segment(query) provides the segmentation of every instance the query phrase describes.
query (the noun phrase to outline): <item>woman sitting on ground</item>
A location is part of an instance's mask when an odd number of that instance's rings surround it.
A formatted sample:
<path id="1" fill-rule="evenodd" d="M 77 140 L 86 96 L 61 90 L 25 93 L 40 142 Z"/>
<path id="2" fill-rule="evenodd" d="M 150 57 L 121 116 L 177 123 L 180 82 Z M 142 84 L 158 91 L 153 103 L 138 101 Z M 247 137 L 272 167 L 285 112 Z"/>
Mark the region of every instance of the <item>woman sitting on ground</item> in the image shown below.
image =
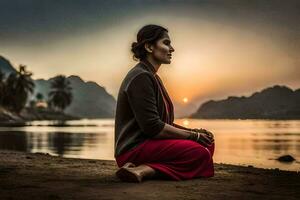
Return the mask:
<path id="1" fill-rule="evenodd" d="M 174 123 L 174 110 L 172 102 L 162 81 L 157 73 L 162 64 L 171 64 L 171 55 L 174 51 L 167 29 L 157 25 L 146 25 L 140 29 L 137 35 L 137 41 L 132 44 L 132 51 L 134 55 L 134 59 L 139 61 L 126 75 L 120 87 L 118 95 L 115 119 L 115 157 L 117 164 L 120 168 L 115 174 L 123 181 L 136 182 L 140 182 L 145 178 L 165 178 L 173 180 L 185 180 L 200 177 L 210 177 L 214 175 L 213 157 L 214 151 L 214 138 L 212 133 L 202 128 L 196 128 L 192 129 L 184 127 Z"/>

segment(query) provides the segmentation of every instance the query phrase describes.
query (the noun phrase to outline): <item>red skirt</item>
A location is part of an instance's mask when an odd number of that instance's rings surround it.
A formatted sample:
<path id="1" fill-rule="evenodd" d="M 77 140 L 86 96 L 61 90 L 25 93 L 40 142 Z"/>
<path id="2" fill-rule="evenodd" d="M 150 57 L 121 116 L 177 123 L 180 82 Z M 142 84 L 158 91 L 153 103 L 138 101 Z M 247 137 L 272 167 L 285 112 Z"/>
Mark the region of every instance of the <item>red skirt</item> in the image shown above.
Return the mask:
<path id="1" fill-rule="evenodd" d="M 119 167 L 121 167 L 127 162 L 131 162 L 137 166 L 143 164 L 147 165 L 154 169 L 167 178 L 174 180 L 185 180 L 194 178 L 199 177 L 210 177 L 214 175 L 213 157 L 215 145 L 215 143 L 208 147 L 205 147 L 198 143 L 190 140 L 180 139 L 149 139 L 135 147 L 127 152 L 120 155 L 115 159 Z"/>

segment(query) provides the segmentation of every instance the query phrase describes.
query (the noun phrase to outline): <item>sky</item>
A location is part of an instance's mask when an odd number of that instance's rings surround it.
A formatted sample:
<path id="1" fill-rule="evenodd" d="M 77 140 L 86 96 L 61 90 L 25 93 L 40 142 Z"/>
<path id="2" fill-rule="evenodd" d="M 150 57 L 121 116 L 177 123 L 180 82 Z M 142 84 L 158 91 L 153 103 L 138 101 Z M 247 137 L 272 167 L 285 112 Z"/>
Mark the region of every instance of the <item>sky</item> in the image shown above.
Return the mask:
<path id="1" fill-rule="evenodd" d="M 10 60 L 14 66 L 25 64 L 34 73 L 33 78 L 42 78 L 47 79 L 59 74 L 70 75 L 79 75 L 84 81 L 94 81 L 105 88 L 107 92 L 117 98 L 119 87 L 126 74 L 136 63 L 132 58 L 130 50 L 131 43 L 135 41 L 138 30 L 146 24 L 157 24 L 168 28 L 172 45 L 175 50 L 173 54 L 171 64 L 161 66 L 158 71 L 171 98 L 175 107 L 175 116 L 180 117 L 188 115 L 196 111 L 202 103 L 211 99 L 218 100 L 225 99 L 229 96 L 248 96 L 255 92 L 274 85 L 284 85 L 294 89 L 300 89 L 300 1 L 292 0 L 245 0 L 241 1 L 235 0 L 220 1 L 213 0 L 191 1 L 170 0 L 166 1 L 150 0 L 107 1 L 95 0 L 0 0 L 0 54 Z"/>

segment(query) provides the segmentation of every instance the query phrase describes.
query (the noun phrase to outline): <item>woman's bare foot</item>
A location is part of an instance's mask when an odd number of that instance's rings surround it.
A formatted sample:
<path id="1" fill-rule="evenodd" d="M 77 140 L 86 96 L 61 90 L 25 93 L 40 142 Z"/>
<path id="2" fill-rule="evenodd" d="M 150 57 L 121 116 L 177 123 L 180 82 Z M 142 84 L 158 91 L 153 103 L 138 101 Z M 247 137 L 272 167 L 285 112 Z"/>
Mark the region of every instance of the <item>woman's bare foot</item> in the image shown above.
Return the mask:
<path id="1" fill-rule="evenodd" d="M 116 172 L 117 177 L 126 182 L 142 182 L 143 179 L 147 177 L 148 178 L 150 178 L 154 176 L 155 174 L 155 170 L 150 167 L 146 165 L 140 165 L 136 167 L 135 166 L 133 163 L 128 162 L 123 166 Z"/>
<path id="2" fill-rule="evenodd" d="M 156 171 L 154 169 L 147 165 L 141 164 L 143 165 L 140 165 L 134 168 L 134 170 L 144 178 L 149 178 L 153 177 L 156 173 Z"/>

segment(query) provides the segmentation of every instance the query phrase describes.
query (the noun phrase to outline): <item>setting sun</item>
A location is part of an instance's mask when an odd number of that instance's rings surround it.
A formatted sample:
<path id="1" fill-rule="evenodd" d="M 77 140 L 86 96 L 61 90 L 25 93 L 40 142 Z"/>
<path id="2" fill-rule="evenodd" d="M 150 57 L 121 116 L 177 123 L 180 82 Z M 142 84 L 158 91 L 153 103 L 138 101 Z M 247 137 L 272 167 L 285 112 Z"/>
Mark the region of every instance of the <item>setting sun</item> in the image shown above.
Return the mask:
<path id="1" fill-rule="evenodd" d="M 188 98 L 186 97 L 184 97 L 183 100 L 184 103 L 187 103 L 188 102 Z"/>

